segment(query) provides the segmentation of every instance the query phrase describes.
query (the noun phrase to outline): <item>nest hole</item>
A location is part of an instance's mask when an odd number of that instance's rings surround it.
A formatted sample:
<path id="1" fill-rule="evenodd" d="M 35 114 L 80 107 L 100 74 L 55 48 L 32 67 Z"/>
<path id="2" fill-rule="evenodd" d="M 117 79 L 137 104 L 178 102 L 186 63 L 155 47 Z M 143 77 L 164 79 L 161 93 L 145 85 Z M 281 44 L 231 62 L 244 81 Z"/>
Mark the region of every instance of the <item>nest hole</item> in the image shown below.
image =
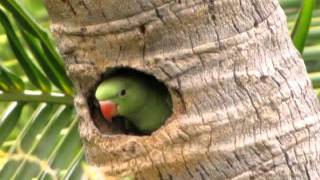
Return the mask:
<path id="1" fill-rule="evenodd" d="M 117 67 L 115 68 L 108 68 L 101 76 L 99 80 L 96 84 L 91 90 L 87 99 L 89 105 L 91 118 L 96 126 L 102 134 L 110 134 L 108 135 L 119 134 L 134 135 L 138 136 L 145 135 L 150 135 L 154 131 L 155 131 L 165 124 L 165 122 L 172 114 L 172 98 L 170 93 L 168 89 L 164 83 L 160 81 L 154 76 L 141 71 L 136 70 L 131 68 L 123 67 Z M 120 113 L 112 118 L 112 121 L 107 121 L 104 117 L 100 109 L 99 101 L 96 99 L 95 93 L 100 84 L 104 81 L 111 78 L 118 77 L 116 76 L 137 77 L 142 79 L 149 86 L 157 92 L 160 92 L 165 94 L 166 99 L 163 99 L 164 103 L 167 103 L 170 110 L 170 116 L 166 117 L 162 124 L 157 128 L 147 132 L 143 130 L 138 126 L 135 123 L 131 118 L 121 114 Z M 119 94 L 125 94 L 122 89 Z M 158 109 L 155 107 L 152 108 L 156 111 Z M 117 107 L 122 106 L 118 104 Z"/>

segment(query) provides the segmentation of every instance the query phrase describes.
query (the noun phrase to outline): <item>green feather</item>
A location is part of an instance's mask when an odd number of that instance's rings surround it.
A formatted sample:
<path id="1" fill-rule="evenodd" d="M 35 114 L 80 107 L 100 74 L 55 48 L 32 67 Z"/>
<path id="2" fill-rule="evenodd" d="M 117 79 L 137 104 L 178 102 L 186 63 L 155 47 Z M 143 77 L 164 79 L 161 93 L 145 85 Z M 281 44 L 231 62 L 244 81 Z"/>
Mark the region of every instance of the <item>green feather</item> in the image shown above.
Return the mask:
<path id="1" fill-rule="evenodd" d="M 148 134 L 156 130 L 162 126 L 167 118 L 171 115 L 172 111 L 172 102 L 168 90 L 161 84 L 154 79 L 146 78 L 141 75 L 116 75 L 106 79 L 98 86 L 95 94 L 98 101 L 106 100 L 110 100 L 118 105 L 118 110 L 119 114 L 127 119 L 139 132 L 143 133 Z M 126 124 L 127 127 L 131 127 L 127 122 Z"/>

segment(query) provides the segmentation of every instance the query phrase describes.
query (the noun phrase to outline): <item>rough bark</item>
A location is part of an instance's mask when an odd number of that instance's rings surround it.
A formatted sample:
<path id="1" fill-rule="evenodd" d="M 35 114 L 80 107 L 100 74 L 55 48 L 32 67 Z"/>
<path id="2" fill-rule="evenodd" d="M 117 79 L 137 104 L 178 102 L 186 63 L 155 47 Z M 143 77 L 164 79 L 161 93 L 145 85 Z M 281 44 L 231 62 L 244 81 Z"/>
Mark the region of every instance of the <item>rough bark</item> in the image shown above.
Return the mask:
<path id="1" fill-rule="evenodd" d="M 52 29 L 58 42 L 59 49 L 64 58 L 68 72 L 78 91 L 75 101 L 76 108 L 81 119 L 80 126 L 80 133 L 83 139 L 88 162 L 99 167 L 107 175 L 117 175 L 134 174 L 137 179 L 247 179 L 251 178 L 264 179 L 320 179 L 318 144 L 319 142 L 319 103 L 307 75 L 303 60 L 293 45 L 288 34 L 285 16 L 277 0 L 93 0 L 45 0 L 52 22 Z M 110 135 L 109 128 L 103 130 L 96 128 L 88 103 L 88 97 L 106 68 L 125 66 L 152 74 L 168 86 L 174 100 L 174 114 L 163 127 L 149 136 L 135 136 L 116 134 Z"/>

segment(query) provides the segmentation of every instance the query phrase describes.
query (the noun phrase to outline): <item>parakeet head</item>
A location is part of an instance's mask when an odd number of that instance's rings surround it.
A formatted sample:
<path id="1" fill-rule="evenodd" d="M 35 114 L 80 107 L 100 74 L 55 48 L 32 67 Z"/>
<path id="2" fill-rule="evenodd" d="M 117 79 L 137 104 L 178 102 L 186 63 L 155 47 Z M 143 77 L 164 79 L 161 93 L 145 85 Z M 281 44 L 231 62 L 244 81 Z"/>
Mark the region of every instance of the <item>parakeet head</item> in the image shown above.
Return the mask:
<path id="1" fill-rule="evenodd" d="M 96 98 L 99 102 L 100 109 L 105 119 L 111 122 L 113 117 L 119 115 L 123 116 L 127 116 L 139 110 L 144 103 L 146 99 L 146 94 L 145 90 L 144 85 L 140 80 L 134 77 L 128 77 L 114 76 L 116 77 L 111 77 L 101 82 L 97 88 L 95 94 Z"/>

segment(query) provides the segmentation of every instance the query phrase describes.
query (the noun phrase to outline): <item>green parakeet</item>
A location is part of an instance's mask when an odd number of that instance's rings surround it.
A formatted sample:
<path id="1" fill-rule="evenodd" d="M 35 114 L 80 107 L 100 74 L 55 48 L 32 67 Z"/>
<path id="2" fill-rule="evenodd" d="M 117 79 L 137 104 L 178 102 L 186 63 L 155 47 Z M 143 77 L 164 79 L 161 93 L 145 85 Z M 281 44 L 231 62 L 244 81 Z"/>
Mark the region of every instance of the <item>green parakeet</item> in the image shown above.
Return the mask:
<path id="1" fill-rule="evenodd" d="M 144 77 L 141 75 L 124 74 L 122 75 L 114 75 L 106 79 L 99 84 L 96 90 L 95 95 L 99 103 L 100 110 L 105 120 L 112 122 L 113 118 L 117 116 L 121 116 L 125 118 L 124 120 L 127 128 L 132 126 L 141 133 L 148 134 L 161 127 L 172 112 L 172 102 L 169 93 L 166 88 L 161 85 L 157 81 L 156 83 L 149 79 Z"/>

